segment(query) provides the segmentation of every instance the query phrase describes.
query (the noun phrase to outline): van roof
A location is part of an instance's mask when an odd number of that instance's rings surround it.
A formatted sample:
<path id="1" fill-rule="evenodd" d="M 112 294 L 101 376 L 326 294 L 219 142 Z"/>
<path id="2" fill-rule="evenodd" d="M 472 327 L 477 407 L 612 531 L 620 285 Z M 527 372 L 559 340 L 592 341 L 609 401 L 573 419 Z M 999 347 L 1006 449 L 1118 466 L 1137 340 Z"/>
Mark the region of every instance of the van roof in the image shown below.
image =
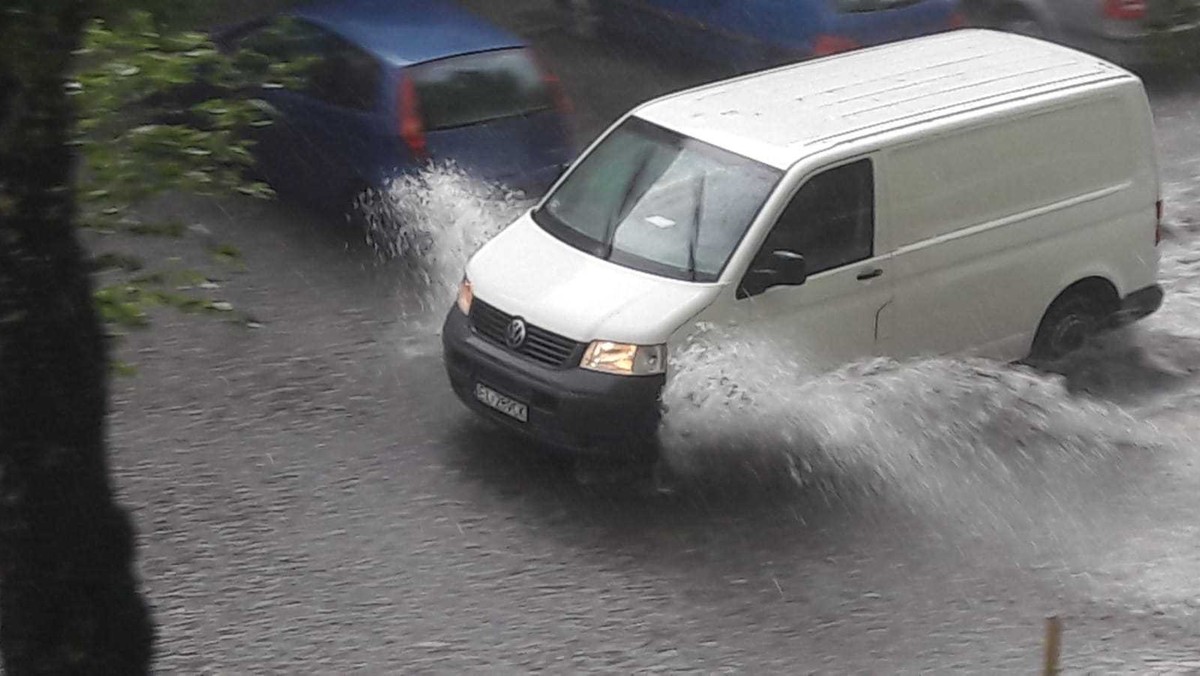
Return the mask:
<path id="1" fill-rule="evenodd" d="M 870 134 L 884 132 L 1029 97 L 1055 89 L 1082 86 L 1115 79 L 1134 79 L 1130 73 L 1097 57 L 1039 40 L 990 30 L 964 29 L 842 54 L 713 83 L 656 99 L 635 110 L 636 116 L 784 170 L 822 147 Z"/>

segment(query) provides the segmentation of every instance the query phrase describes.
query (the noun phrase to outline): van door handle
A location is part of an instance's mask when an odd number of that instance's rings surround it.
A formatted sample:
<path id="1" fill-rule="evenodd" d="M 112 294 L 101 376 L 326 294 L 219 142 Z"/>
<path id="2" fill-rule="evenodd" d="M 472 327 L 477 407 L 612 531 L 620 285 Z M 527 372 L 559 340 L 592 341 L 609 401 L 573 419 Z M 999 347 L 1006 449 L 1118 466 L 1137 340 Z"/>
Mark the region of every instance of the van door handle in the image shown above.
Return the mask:
<path id="1" fill-rule="evenodd" d="M 883 274 L 883 270 L 879 268 L 869 270 L 860 272 L 857 276 L 857 280 L 866 280 L 873 279 L 879 277 Z"/>

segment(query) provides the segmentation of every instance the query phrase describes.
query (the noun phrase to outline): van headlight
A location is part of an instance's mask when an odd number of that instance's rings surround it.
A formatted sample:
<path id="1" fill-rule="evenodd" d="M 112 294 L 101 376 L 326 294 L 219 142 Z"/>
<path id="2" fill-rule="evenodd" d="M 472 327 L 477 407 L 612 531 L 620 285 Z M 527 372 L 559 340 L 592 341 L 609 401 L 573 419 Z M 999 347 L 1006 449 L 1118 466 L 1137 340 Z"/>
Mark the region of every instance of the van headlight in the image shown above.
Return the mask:
<path id="1" fill-rule="evenodd" d="M 606 341 L 593 341 L 586 350 L 580 364 L 582 368 L 597 371 L 622 375 L 653 375 L 665 373 L 667 352 L 665 345 L 637 345 Z"/>
<path id="2" fill-rule="evenodd" d="M 468 278 L 464 275 L 459 287 L 456 300 L 456 304 L 459 310 L 465 315 L 469 315 L 471 306 L 473 301 L 473 289 L 471 283 Z"/>

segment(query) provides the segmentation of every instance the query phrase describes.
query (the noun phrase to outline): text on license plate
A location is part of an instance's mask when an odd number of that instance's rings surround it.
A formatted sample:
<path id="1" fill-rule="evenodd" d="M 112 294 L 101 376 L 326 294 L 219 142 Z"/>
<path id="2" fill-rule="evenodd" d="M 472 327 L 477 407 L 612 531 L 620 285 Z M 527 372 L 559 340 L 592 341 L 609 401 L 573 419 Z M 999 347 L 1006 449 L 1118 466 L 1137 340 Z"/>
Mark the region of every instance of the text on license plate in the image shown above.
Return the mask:
<path id="1" fill-rule="evenodd" d="M 526 404 L 498 392 L 484 385 L 476 383 L 474 393 L 477 400 L 487 406 L 522 422 L 528 422 L 528 409 Z"/>

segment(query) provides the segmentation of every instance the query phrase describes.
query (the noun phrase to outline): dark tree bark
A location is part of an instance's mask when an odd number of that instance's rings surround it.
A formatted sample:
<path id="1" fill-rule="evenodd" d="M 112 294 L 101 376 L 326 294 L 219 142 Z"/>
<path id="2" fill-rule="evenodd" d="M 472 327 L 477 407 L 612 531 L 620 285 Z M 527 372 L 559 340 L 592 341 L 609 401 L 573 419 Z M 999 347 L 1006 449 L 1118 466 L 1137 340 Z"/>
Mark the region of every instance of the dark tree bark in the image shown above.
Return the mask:
<path id="1" fill-rule="evenodd" d="M 0 9 L 0 652 L 6 674 L 147 674 L 152 654 L 153 629 L 133 571 L 134 535 L 128 515 L 115 503 L 106 460 L 107 365 L 104 335 L 92 302 L 91 282 L 74 228 L 75 206 L 71 187 L 73 159 L 69 143 L 73 113 L 64 84 L 91 5 L 85 0 L 4 0 Z"/>

